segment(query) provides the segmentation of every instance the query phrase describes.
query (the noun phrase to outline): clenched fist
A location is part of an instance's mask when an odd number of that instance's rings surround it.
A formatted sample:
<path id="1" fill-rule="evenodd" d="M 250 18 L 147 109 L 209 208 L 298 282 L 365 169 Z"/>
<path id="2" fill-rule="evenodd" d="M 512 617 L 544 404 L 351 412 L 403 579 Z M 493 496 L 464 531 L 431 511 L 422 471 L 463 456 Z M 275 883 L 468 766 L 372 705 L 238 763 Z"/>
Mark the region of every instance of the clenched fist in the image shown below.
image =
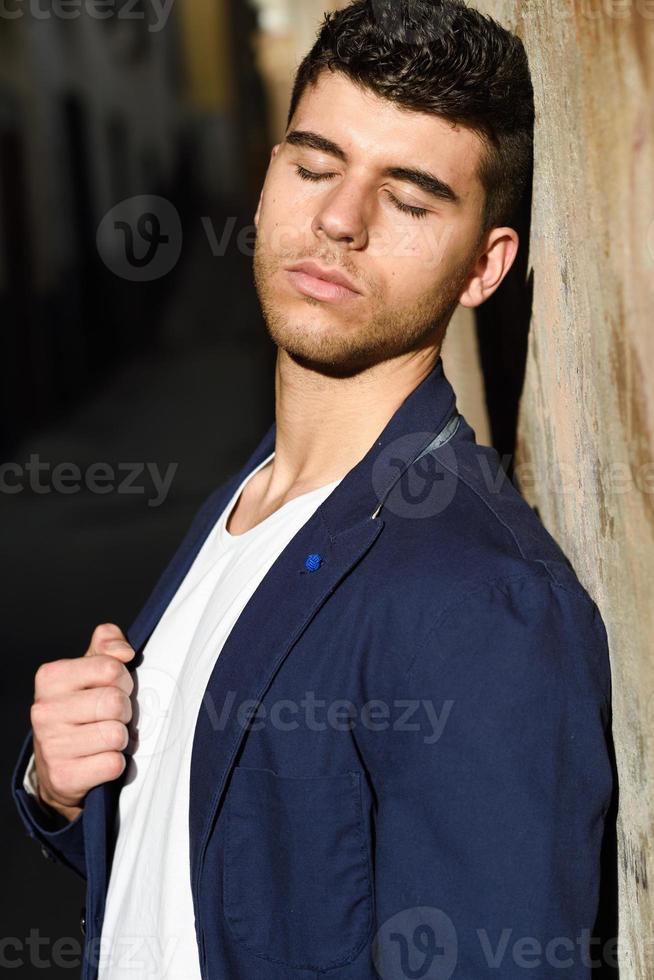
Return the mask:
<path id="1" fill-rule="evenodd" d="M 94 786 L 119 777 L 125 768 L 126 761 L 122 751 L 129 744 L 128 724 L 132 715 L 130 696 L 134 686 L 133 678 L 125 665 L 135 654 L 119 627 L 113 624 L 102 624 L 94 630 L 88 651 L 82 657 L 44 662 L 35 673 L 34 701 L 30 711 L 39 796 L 42 802 L 72 820 L 81 812 L 84 795 Z"/>

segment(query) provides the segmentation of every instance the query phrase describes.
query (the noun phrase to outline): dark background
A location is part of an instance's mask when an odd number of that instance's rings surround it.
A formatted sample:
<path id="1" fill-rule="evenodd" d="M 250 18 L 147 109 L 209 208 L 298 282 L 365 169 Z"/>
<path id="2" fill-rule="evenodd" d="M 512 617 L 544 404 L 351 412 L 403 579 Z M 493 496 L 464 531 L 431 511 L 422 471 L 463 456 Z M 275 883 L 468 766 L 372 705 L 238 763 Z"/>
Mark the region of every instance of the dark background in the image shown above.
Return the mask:
<path id="1" fill-rule="evenodd" d="M 252 280 L 251 249 L 238 245 L 237 234 L 251 226 L 270 150 L 263 95 L 247 40 L 255 19 L 246 3 L 236 1 L 231 12 L 233 100 L 228 114 L 196 107 L 189 97 L 180 45 L 179 10 L 174 6 L 164 31 L 149 32 L 146 18 L 118 21 L 0 19 L 0 446 L 2 463 L 22 467 L 5 474 L 0 497 L 2 556 L 0 647 L 3 657 L 0 832 L 3 842 L 0 936 L 5 942 L 2 967 L 19 977 L 77 977 L 82 939 L 79 923 L 85 883 L 60 865 L 47 861 L 25 831 L 10 795 L 11 772 L 28 728 L 35 669 L 44 661 L 83 654 L 96 624 L 111 620 L 127 630 L 206 495 L 242 464 L 272 421 L 274 349 L 266 334 Z M 171 271 L 150 281 L 132 281 L 104 262 L 95 241 L 100 221 L 117 203 L 138 194 L 164 197 L 178 213 L 181 230 L 171 232 L 181 252 Z M 160 505 L 146 472 L 135 479 L 131 493 L 118 489 L 127 463 L 177 466 L 170 491 Z M 85 484 L 86 468 L 102 461 L 117 473 L 110 493 L 92 492 Z M 77 492 L 56 492 L 52 471 L 60 463 L 76 464 L 82 477 Z M 220 239 L 225 227 L 233 228 L 225 253 L 214 256 L 208 228 Z M 67 948 L 63 966 L 53 965 L 54 942 L 65 937 L 79 946 Z M 44 468 L 30 479 L 23 467 L 33 456 Z M 26 944 L 33 929 L 44 943 L 31 954 Z M 158 214 L 157 201 L 144 208 Z"/>

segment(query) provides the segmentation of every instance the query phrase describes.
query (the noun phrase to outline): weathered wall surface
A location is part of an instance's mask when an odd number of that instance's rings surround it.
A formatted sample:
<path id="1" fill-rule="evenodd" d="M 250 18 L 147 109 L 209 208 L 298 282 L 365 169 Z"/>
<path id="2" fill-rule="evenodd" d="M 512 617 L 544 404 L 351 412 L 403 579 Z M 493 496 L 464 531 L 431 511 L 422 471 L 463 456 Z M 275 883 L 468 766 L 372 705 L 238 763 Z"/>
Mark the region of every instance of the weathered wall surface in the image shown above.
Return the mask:
<path id="1" fill-rule="evenodd" d="M 525 383 L 520 412 L 517 472 L 523 491 L 568 555 L 583 582 L 600 607 L 609 633 L 612 660 L 614 727 L 620 782 L 618 827 L 620 980 L 647 980 L 654 975 L 654 719 L 654 339 L 654 4 L 627 0 L 478 0 L 476 6 L 520 34 L 529 53 L 536 98 L 537 120 L 533 206 L 529 264 L 534 270 L 534 300 Z"/>

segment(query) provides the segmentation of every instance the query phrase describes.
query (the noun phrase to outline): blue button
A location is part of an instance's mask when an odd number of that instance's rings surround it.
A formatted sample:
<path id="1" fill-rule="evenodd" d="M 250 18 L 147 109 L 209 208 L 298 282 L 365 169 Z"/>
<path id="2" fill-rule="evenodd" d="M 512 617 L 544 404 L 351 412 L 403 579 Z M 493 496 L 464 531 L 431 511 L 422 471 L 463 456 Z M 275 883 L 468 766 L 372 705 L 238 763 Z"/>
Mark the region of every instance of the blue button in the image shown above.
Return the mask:
<path id="1" fill-rule="evenodd" d="M 317 570 L 320 566 L 322 562 L 322 557 L 318 554 L 314 553 L 308 555 L 305 559 L 304 565 L 307 571 L 312 572 Z"/>

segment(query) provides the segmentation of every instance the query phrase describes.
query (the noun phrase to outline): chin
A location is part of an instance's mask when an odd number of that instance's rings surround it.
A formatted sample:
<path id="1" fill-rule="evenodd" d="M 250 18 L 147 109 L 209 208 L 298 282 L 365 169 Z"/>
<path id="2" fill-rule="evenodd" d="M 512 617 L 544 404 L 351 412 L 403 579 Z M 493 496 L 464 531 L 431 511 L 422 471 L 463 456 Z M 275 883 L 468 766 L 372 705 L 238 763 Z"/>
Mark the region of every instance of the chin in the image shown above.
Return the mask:
<path id="1" fill-rule="evenodd" d="M 380 352 L 372 349 L 369 336 L 354 333 L 350 331 L 334 330 L 334 324 L 305 322 L 302 326 L 289 327 L 287 317 L 272 324 L 268 321 L 268 332 L 274 344 L 296 362 L 306 368 L 327 376 L 343 378 L 354 376 L 369 368 L 379 360 L 384 359 Z"/>
<path id="2" fill-rule="evenodd" d="M 353 328 L 361 330 L 362 324 L 353 324 L 352 317 L 346 318 L 343 311 L 335 309 L 317 300 L 310 299 L 298 302 L 270 304 L 262 307 L 269 329 L 291 341 L 311 343 L 313 338 L 316 344 L 321 344 L 321 338 L 333 337 L 335 330 L 352 335 Z"/>

